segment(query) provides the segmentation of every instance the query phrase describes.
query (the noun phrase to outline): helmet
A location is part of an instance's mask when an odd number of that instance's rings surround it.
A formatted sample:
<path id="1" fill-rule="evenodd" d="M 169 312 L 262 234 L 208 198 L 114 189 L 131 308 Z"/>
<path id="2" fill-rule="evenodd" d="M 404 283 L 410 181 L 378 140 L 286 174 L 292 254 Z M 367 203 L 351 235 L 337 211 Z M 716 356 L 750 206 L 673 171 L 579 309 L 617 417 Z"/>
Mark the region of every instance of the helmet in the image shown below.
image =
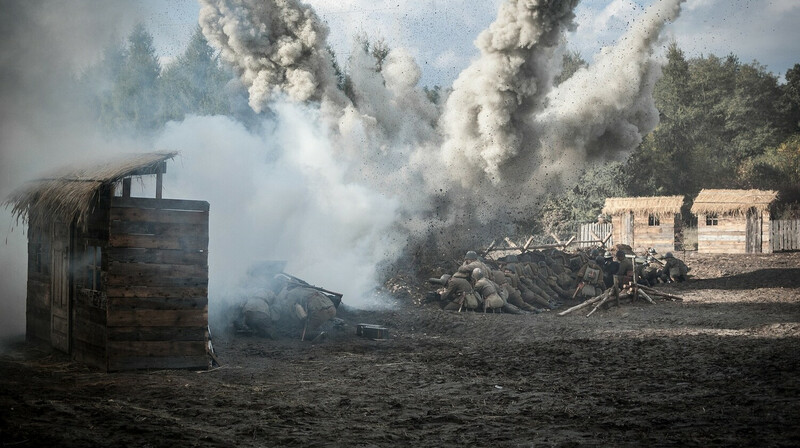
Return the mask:
<path id="1" fill-rule="evenodd" d="M 540 267 L 547 267 L 547 263 L 543 260 L 541 261 L 540 261 L 536 264 Z"/>
<path id="2" fill-rule="evenodd" d="M 509 263 L 518 263 L 518 257 L 515 255 L 509 255 L 507 256 L 506 257 L 506 262 Z"/>
<path id="3" fill-rule="evenodd" d="M 664 258 L 674 258 L 673 254 L 671 253 L 673 252 L 667 252 L 664 256 Z"/>
<path id="4" fill-rule="evenodd" d="M 648 249 L 647 253 L 651 255 L 652 255 L 656 254 L 656 250 L 652 247 Z"/>
<path id="5" fill-rule="evenodd" d="M 473 280 L 479 280 L 483 278 L 484 276 L 484 274 L 481 268 L 474 268 L 472 272 L 472 276 Z"/>
<path id="6" fill-rule="evenodd" d="M 467 252 L 464 258 L 467 260 L 477 260 L 478 257 L 476 252 L 471 250 Z"/>
<path id="7" fill-rule="evenodd" d="M 531 261 L 531 257 L 530 254 L 526 253 L 521 255 L 520 254 L 519 260 L 521 260 L 523 262 L 529 262 Z"/>
<path id="8" fill-rule="evenodd" d="M 595 259 L 595 262 L 599 265 L 603 265 L 604 263 L 605 262 L 603 257 L 598 255 Z"/>
<path id="9" fill-rule="evenodd" d="M 606 251 L 603 256 L 605 259 L 609 259 L 613 258 L 611 253 L 608 251 Z"/>

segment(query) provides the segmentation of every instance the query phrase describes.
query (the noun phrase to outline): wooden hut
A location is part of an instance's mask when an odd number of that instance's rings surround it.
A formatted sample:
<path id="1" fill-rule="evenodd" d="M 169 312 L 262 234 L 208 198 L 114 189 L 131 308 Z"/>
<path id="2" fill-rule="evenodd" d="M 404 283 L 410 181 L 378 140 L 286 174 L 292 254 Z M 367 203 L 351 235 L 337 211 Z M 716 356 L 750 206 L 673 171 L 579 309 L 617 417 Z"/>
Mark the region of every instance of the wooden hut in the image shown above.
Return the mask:
<path id="1" fill-rule="evenodd" d="M 162 199 L 161 186 L 167 162 L 176 152 L 129 155 L 91 166 L 66 169 L 46 178 L 33 181 L 14 193 L 7 201 L 16 216 L 28 220 L 28 262 L 26 332 L 28 338 L 48 341 L 54 348 L 72 355 L 73 359 L 109 371 L 145 368 L 207 368 L 207 293 L 208 271 L 207 259 L 209 204 L 204 201 Z M 155 198 L 130 197 L 132 177 L 156 176 Z"/>
<path id="2" fill-rule="evenodd" d="M 698 253 L 772 253 L 770 241 L 770 217 L 769 206 L 777 197 L 777 191 L 749 190 L 730 190 L 704 189 L 699 193 L 692 207 L 692 213 L 696 214 L 698 219 Z"/>
<path id="3" fill-rule="evenodd" d="M 612 216 L 613 242 L 629 245 L 637 251 L 642 251 L 651 247 L 662 253 L 674 250 L 677 242 L 676 237 L 679 233 L 681 228 L 680 211 L 683 201 L 683 196 L 662 196 L 654 197 L 607 198 L 602 212 Z"/>

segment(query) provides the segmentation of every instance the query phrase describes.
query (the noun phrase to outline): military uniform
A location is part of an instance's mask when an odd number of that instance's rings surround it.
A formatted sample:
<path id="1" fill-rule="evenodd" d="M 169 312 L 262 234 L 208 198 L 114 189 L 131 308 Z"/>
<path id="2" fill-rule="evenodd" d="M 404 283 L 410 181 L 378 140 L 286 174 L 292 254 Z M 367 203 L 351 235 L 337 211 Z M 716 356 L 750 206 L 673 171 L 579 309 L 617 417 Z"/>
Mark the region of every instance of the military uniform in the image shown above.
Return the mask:
<path id="1" fill-rule="evenodd" d="M 674 257 L 671 253 L 667 253 L 664 258 L 664 265 L 663 272 L 671 281 L 680 282 L 686 281 L 689 268 L 683 261 Z"/>
<path id="2" fill-rule="evenodd" d="M 479 305 L 477 298 L 475 296 L 473 288 L 470 282 L 464 278 L 454 276 L 448 280 L 446 292 L 440 298 L 448 304 L 443 309 L 450 311 L 457 311 L 463 307 L 469 309 L 476 309 Z"/>

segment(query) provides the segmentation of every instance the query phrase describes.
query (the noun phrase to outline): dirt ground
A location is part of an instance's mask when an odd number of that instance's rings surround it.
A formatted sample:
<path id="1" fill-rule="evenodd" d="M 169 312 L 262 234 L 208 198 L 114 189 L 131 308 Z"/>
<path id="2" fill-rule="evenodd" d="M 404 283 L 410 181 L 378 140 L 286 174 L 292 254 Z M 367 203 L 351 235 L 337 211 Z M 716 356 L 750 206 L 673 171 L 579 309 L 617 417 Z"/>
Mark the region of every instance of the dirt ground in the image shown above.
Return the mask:
<path id="1" fill-rule="evenodd" d="M 17 343 L 0 355 L 0 440 L 3 446 L 536 446 L 800 446 L 800 253 L 744 256 L 686 256 L 695 278 L 684 284 L 662 287 L 683 297 L 685 301 L 630 304 L 599 311 L 587 319 L 584 312 L 559 318 L 554 312 L 537 315 L 520 315 L 444 312 L 431 305 L 413 305 L 420 298 L 401 293 L 396 310 L 371 312 L 342 310 L 339 315 L 350 325 L 315 343 L 287 339 L 274 341 L 250 337 L 218 336 L 215 342 L 223 368 L 211 371 L 148 371 L 107 374 L 92 371 L 43 348 Z M 375 341 L 355 337 L 354 325 L 360 321 L 388 326 L 391 339 Z"/>

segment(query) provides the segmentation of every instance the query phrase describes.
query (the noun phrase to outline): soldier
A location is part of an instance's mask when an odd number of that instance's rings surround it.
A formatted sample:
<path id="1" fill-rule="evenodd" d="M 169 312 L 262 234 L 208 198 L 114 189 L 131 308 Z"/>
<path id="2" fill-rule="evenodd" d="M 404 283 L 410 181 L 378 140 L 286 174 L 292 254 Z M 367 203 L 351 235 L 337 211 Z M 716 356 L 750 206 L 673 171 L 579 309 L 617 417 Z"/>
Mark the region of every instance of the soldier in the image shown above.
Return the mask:
<path id="1" fill-rule="evenodd" d="M 488 267 L 484 263 L 480 261 L 476 252 L 474 251 L 468 251 L 464 257 L 464 261 L 461 266 L 460 265 L 457 272 L 455 275 L 459 277 L 464 278 L 471 280 L 471 274 L 475 268 L 481 268 L 484 272 L 488 272 Z"/>
<path id="2" fill-rule="evenodd" d="M 285 317 L 288 317 L 290 321 L 294 319 L 299 322 L 304 322 L 304 331 L 315 331 L 327 321 L 334 318 L 336 314 L 336 307 L 329 297 L 314 288 L 299 286 L 289 290 L 285 297 Z"/>
<path id="3" fill-rule="evenodd" d="M 662 272 L 673 282 L 682 282 L 687 280 L 687 276 L 689 269 L 687 265 L 682 260 L 675 258 L 671 252 L 667 252 L 664 257 L 664 267 Z"/>
<path id="4" fill-rule="evenodd" d="M 475 282 L 473 286 L 474 290 L 479 293 L 483 300 L 484 308 L 484 313 L 488 308 L 494 311 L 502 309 L 505 302 L 499 294 L 497 289 L 494 283 L 484 276 L 482 269 L 476 267 L 471 274 L 474 281 Z"/>
<path id="5" fill-rule="evenodd" d="M 603 277 L 602 269 L 595 260 L 589 260 L 578 270 L 577 275 L 579 283 L 576 289 L 576 294 L 579 294 L 583 297 L 594 297 L 600 294 L 605 288 Z"/>
<path id="6" fill-rule="evenodd" d="M 253 297 L 248 299 L 242 307 L 242 317 L 246 326 L 260 336 L 271 338 L 273 337 L 273 321 L 269 303 L 274 301 L 275 297 L 274 293 L 269 291 L 262 297 Z"/>
<path id="7" fill-rule="evenodd" d="M 612 287 L 614 284 L 614 275 L 616 275 L 619 267 L 619 263 L 615 262 L 610 252 L 606 251 L 601 259 L 598 258 L 598 263 L 601 267 L 603 271 L 603 277 L 606 288 Z"/>
<path id="8" fill-rule="evenodd" d="M 616 257 L 618 265 L 617 272 L 615 276 L 615 283 L 619 289 L 626 283 L 630 282 L 632 280 L 634 268 L 633 264 L 630 258 L 626 257 L 626 253 L 622 251 L 618 251 L 616 254 Z"/>
<path id="9" fill-rule="evenodd" d="M 643 268 L 642 273 L 642 278 L 648 286 L 653 286 L 659 283 L 660 273 L 662 266 L 651 254 L 646 257 L 646 263 Z"/>
<path id="10" fill-rule="evenodd" d="M 454 275 L 447 281 L 447 289 L 441 296 L 441 300 L 448 304 L 443 308 L 448 311 L 458 311 L 464 308 L 473 310 L 479 307 L 479 302 L 469 281 L 465 278 Z"/>
<path id="11" fill-rule="evenodd" d="M 497 270 L 493 270 L 492 273 L 493 280 L 499 287 L 498 293 L 506 302 L 515 306 L 525 311 L 534 312 L 538 312 L 539 310 L 533 306 L 525 302 L 520 291 L 512 286 L 510 278 L 503 271 Z"/>

